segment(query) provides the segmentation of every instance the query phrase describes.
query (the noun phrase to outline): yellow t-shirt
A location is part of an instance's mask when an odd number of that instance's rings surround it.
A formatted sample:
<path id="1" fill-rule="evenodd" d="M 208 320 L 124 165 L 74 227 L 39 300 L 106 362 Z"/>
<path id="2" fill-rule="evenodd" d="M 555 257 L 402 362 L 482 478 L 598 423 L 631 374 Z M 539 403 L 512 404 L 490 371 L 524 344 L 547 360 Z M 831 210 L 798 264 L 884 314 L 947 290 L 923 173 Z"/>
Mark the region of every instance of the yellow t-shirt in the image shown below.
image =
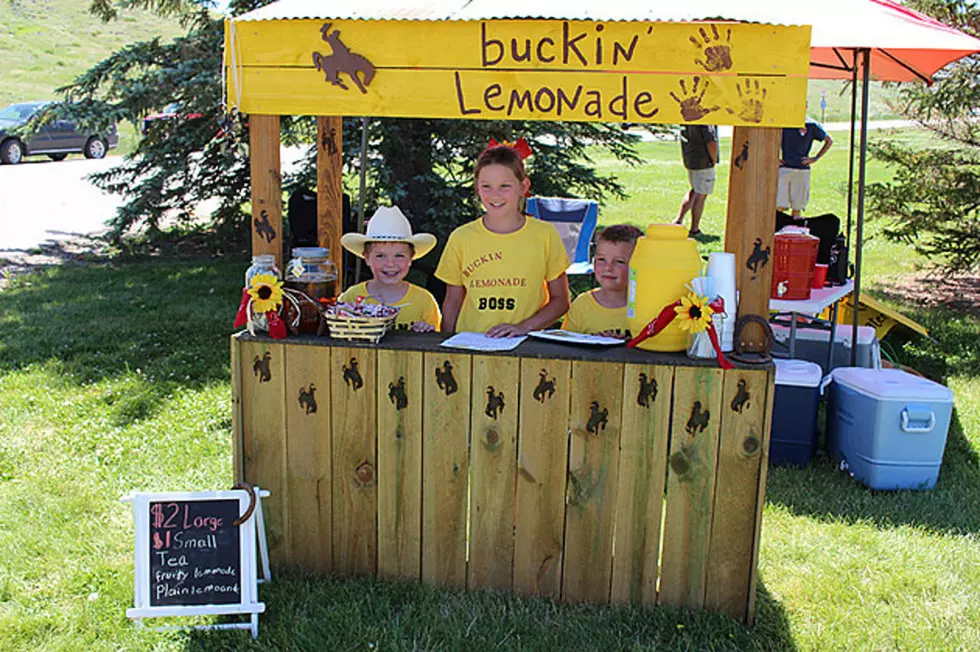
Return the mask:
<path id="1" fill-rule="evenodd" d="M 484 226 L 481 218 L 457 228 L 450 236 L 435 275 L 448 284 L 464 286 L 466 294 L 456 325 L 456 331 L 485 332 L 495 325 L 506 323 L 516 324 L 536 314 L 549 300 L 547 283 L 561 276 L 570 264 L 567 254 L 555 226 L 528 216 L 520 230 L 507 234 L 493 233 Z"/>
<path id="2" fill-rule="evenodd" d="M 562 329 L 574 332 L 589 334 L 595 334 L 607 331 L 614 331 L 620 334 L 627 333 L 626 306 L 618 308 L 607 308 L 601 305 L 595 298 L 594 293 L 598 290 L 593 290 L 589 292 L 580 294 L 573 302 L 562 324 Z"/>
<path id="3" fill-rule="evenodd" d="M 402 299 L 396 303 L 388 305 L 400 308 L 395 323 L 397 329 L 409 329 L 414 322 L 419 321 L 426 322 L 438 330 L 441 323 L 441 314 L 437 303 L 432 295 L 426 290 L 413 284 L 409 283 L 407 292 Z M 379 304 L 380 302 L 370 295 L 367 289 L 367 282 L 363 282 L 349 288 L 340 295 L 339 301 L 354 303 L 359 295 L 365 297 L 364 303 Z"/>

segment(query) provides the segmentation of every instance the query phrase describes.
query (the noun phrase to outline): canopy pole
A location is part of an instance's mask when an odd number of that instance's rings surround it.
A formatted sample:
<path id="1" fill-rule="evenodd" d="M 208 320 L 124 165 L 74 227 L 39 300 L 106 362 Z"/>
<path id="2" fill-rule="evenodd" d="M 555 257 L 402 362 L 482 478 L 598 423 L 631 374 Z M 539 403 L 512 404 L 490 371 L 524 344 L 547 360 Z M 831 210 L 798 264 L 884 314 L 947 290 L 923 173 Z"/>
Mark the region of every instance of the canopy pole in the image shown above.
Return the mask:
<path id="1" fill-rule="evenodd" d="M 850 366 L 856 366 L 857 358 L 857 335 L 859 319 L 859 304 L 861 284 L 861 274 L 863 239 L 864 202 L 866 170 L 869 94 L 870 64 L 870 49 L 863 49 L 862 82 L 862 101 L 858 187 L 856 249 L 854 281 L 854 291 L 852 301 L 853 310 L 852 335 Z"/>
<path id="2" fill-rule="evenodd" d="M 362 123 L 360 153 L 359 197 L 359 203 L 357 225 L 359 233 L 364 233 L 365 189 L 366 187 L 366 160 L 367 138 L 367 117 L 362 117 Z M 355 263 L 355 276 L 352 282 L 355 284 L 360 282 L 361 274 L 361 263 L 362 259 L 358 256 Z"/>
<path id="3" fill-rule="evenodd" d="M 850 248 L 852 221 L 852 211 L 855 147 L 856 147 L 855 136 L 855 125 L 856 121 L 857 101 L 858 63 L 858 52 L 856 49 L 852 51 L 853 59 L 851 70 L 852 75 L 851 98 L 850 123 L 849 158 L 849 166 L 847 200 L 846 231 L 846 243 Z"/>

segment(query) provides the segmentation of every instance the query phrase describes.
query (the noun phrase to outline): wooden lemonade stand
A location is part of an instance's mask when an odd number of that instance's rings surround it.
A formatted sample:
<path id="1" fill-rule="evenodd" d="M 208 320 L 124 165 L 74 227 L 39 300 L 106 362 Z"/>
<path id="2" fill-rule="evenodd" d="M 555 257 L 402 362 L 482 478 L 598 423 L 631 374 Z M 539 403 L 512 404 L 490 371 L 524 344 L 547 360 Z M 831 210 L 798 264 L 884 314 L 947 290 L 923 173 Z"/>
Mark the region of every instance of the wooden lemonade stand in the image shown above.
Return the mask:
<path id="1" fill-rule="evenodd" d="M 270 554 L 275 565 L 341 575 L 422 581 L 463 589 L 488 588 L 573 601 L 668 604 L 715 610 L 752 623 L 773 394 L 772 365 L 721 370 L 716 363 L 638 350 L 587 350 L 528 340 L 510 353 L 474 354 L 439 347 L 443 335 L 390 334 L 375 345 L 308 336 L 280 340 L 240 333 L 231 338 L 236 477 L 271 490 L 266 504 Z M 725 248 L 739 260 L 740 314 L 767 315 L 771 267 L 762 260 L 772 245 L 780 127 L 802 123 L 809 57 L 809 28 L 737 23 L 670 23 L 573 20 L 493 20 L 455 14 L 459 20 L 353 20 L 340 16 L 291 16 L 272 5 L 225 24 L 228 102 L 250 116 L 254 254 L 281 254 L 280 114 L 317 114 L 318 237 L 341 268 L 341 115 L 735 124 Z"/>

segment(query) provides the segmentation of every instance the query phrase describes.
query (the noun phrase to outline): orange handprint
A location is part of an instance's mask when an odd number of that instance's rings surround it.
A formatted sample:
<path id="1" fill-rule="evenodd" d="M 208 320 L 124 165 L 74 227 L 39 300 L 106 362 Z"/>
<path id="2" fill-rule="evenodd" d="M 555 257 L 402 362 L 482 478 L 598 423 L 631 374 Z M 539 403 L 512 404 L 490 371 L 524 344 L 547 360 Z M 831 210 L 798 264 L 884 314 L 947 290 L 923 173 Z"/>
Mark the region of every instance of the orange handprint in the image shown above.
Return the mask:
<path id="1" fill-rule="evenodd" d="M 709 37 L 704 27 L 699 28 L 699 32 L 704 42 L 703 45 L 694 34 L 688 38 L 699 50 L 703 48 L 705 60 L 697 58 L 693 61 L 709 72 L 714 72 L 730 70 L 733 65 L 730 42 L 731 36 L 731 28 L 727 29 L 725 41 L 723 43 L 716 25 L 711 24 L 712 35 Z"/>
<path id="2" fill-rule="evenodd" d="M 765 107 L 764 104 L 767 94 L 767 89 L 761 88 L 758 80 L 751 80 L 745 79 L 745 89 L 744 93 L 741 86 L 736 85 L 736 89 L 741 103 L 741 107 L 738 114 L 741 119 L 747 122 L 758 123 L 762 122 Z M 733 114 L 736 112 L 731 108 L 727 108 L 728 113 Z"/>
<path id="3" fill-rule="evenodd" d="M 719 107 L 715 106 L 708 108 L 702 106 L 701 102 L 706 91 L 709 85 L 709 81 L 705 78 L 700 93 L 697 93 L 702 80 L 700 76 L 694 76 L 692 87 L 689 94 L 684 79 L 679 80 L 680 90 L 685 99 L 681 99 L 671 91 L 670 95 L 679 105 L 682 117 L 685 122 L 695 122 L 709 113 L 718 109 Z"/>

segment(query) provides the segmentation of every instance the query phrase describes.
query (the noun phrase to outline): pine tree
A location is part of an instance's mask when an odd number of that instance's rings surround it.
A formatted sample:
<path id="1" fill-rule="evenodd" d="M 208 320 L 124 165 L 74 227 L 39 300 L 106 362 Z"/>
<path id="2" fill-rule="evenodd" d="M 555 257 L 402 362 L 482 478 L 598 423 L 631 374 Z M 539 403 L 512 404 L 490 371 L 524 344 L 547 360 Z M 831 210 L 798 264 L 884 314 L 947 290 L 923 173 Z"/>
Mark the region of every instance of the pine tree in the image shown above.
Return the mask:
<path id="1" fill-rule="evenodd" d="M 957 61 L 938 72 L 931 87 L 923 84 L 908 85 L 901 92 L 902 112 L 940 139 L 942 145 L 921 149 L 887 141 L 871 146 L 872 155 L 896 168 L 893 181 L 869 185 L 868 189 L 874 210 L 880 218 L 889 220 L 884 230 L 887 238 L 908 243 L 940 267 L 950 271 L 975 271 L 980 265 L 980 125 L 977 120 L 980 107 L 980 56 L 973 55 Z M 914 0 L 907 4 L 971 35 L 980 36 L 980 8 L 971 0 Z"/>
<path id="2" fill-rule="evenodd" d="M 138 125 L 144 115 L 174 101 L 181 105 L 181 118 L 154 123 L 131 156 L 114 169 L 93 176 L 93 182 L 103 190 L 125 196 L 125 203 L 110 223 L 115 238 L 138 232 L 155 239 L 198 223 L 191 210 L 202 201 L 216 198 L 220 201 L 210 217 L 209 236 L 221 240 L 248 236 L 246 207 L 250 193 L 247 115 L 229 121 L 222 100 L 223 21 L 207 12 L 208 0 L 94 0 L 91 11 L 105 20 L 113 20 L 120 10 L 137 7 L 176 17 L 188 27 L 188 34 L 167 44 L 155 39 L 120 49 L 61 90 L 77 118 L 87 124 L 126 119 Z M 401 119 L 368 119 L 367 213 L 380 202 L 397 203 L 419 229 L 437 234 L 441 240 L 457 225 L 476 216 L 478 209 L 470 178 L 473 161 L 492 137 L 510 140 L 523 135 L 535 152 L 528 164 L 534 194 L 594 198 L 623 197 L 623 188 L 614 177 L 597 174 L 588 156 L 588 147 L 604 147 L 627 165 L 639 162 L 635 149 L 638 138 L 615 125 L 602 123 L 502 122 Z M 355 194 L 360 163 L 360 118 L 344 118 L 345 173 Z M 285 145 L 309 145 L 315 140 L 315 118 L 308 116 L 282 116 L 282 140 Z M 298 173 L 284 180 L 284 191 L 299 186 L 315 188 L 315 158 L 312 147 Z M 229 9 L 234 16 L 266 4 L 269 0 L 233 0 Z"/>

